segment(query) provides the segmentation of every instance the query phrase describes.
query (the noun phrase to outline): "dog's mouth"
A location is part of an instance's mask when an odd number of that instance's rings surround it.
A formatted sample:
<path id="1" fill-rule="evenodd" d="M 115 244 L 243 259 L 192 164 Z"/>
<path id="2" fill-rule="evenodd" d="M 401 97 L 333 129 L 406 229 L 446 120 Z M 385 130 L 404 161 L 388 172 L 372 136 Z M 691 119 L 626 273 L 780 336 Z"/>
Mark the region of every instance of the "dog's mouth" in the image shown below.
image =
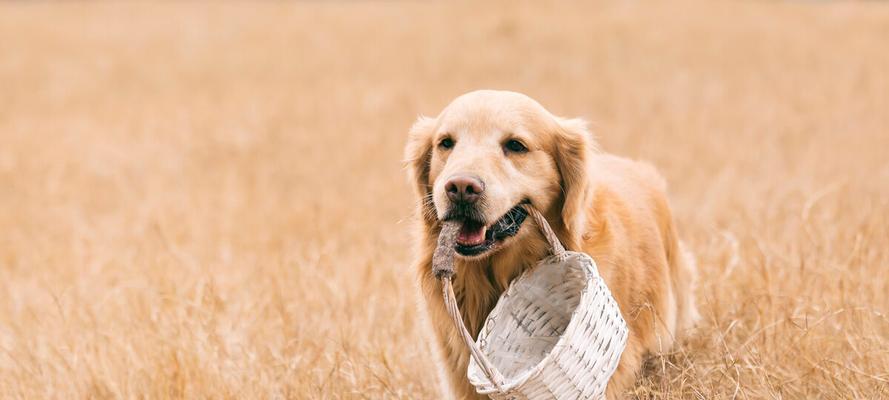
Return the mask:
<path id="1" fill-rule="evenodd" d="M 457 237 L 456 242 L 455 249 L 457 253 L 463 256 L 478 256 L 496 247 L 508 238 L 517 234 L 522 224 L 527 216 L 527 212 L 522 206 L 522 204 L 518 204 L 505 213 L 505 214 L 489 226 L 478 220 L 471 217 L 465 217 L 462 222 L 462 225 Z"/>

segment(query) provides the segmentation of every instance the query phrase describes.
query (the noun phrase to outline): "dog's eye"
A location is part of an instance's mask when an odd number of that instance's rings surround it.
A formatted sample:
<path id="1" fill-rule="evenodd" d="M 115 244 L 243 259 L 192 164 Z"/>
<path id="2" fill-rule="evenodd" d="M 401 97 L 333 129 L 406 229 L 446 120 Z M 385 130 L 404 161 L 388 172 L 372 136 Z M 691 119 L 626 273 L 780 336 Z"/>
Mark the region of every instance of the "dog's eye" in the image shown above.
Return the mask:
<path id="1" fill-rule="evenodd" d="M 439 143 L 439 147 L 443 149 L 452 149 L 455 144 L 452 138 L 443 138 Z"/>
<path id="2" fill-rule="evenodd" d="M 528 149 L 525 145 L 520 142 L 516 140 L 508 140 L 504 145 L 504 147 L 507 151 L 517 153 L 524 153 L 528 151 Z"/>

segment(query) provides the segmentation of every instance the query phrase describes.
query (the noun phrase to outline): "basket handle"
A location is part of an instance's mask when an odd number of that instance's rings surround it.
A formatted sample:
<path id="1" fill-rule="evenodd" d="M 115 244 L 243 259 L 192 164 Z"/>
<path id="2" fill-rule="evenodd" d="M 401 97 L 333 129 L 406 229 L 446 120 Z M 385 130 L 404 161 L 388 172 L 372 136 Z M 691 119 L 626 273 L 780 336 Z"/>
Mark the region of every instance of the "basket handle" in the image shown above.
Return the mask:
<path id="1" fill-rule="evenodd" d="M 446 247 L 441 245 L 442 240 L 440 238 L 438 247 L 435 252 L 433 264 L 436 276 L 440 278 L 442 283 L 442 290 L 446 309 L 470 351 L 470 355 L 479 365 L 486 376 L 499 391 L 503 393 L 504 378 L 501 374 L 476 344 L 465 325 L 459 309 L 453 289 L 451 279 L 454 273 L 452 268 L 453 258 L 453 243 Z M 565 249 L 543 215 L 538 212 L 533 206 L 527 204 L 522 207 L 530 214 L 550 245 L 551 251 L 554 255 L 561 258 L 565 253 Z M 442 264 L 451 264 L 450 268 L 442 270 Z M 438 261 L 439 259 L 447 260 L 447 262 Z M 440 254 L 445 251 L 451 254 Z"/>
<path id="2" fill-rule="evenodd" d="M 560 258 L 564 256 L 566 251 L 564 247 L 552 229 L 545 217 L 530 204 L 526 204 L 522 206 L 531 216 L 549 244 L 552 254 Z"/>

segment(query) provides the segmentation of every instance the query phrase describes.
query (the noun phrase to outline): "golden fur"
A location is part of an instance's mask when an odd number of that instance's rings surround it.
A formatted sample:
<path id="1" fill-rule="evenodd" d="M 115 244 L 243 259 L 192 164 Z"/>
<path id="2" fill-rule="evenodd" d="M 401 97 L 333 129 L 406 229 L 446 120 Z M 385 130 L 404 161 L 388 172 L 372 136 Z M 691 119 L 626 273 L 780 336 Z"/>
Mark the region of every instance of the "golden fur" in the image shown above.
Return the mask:
<path id="1" fill-rule="evenodd" d="M 465 376 L 469 354 L 445 312 L 439 282 L 430 273 L 431 258 L 447 203 L 444 182 L 455 173 L 470 173 L 482 179 L 486 187 L 480 208 L 489 224 L 525 198 L 543 212 L 567 249 L 585 251 L 596 260 L 600 272 L 615 297 L 630 328 L 630 338 L 619 365 L 608 386 L 608 398 L 617 398 L 632 384 L 646 354 L 669 350 L 678 335 L 691 326 L 697 315 L 693 299 L 694 265 L 682 250 L 668 204 L 663 180 L 651 165 L 600 153 L 582 120 L 557 118 L 529 97 L 514 92 L 476 91 L 457 98 L 436 118 L 421 117 L 411 129 L 406 149 L 406 162 L 419 197 L 420 229 L 418 256 L 415 265 L 420 278 L 420 288 L 442 360 L 445 391 L 458 398 L 479 398 Z M 518 234 L 487 253 L 472 257 L 458 257 L 454 285 L 467 328 L 476 335 L 499 296 L 514 278 L 545 255 L 546 243 L 529 220 Z M 518 139 L 529 149 L 525 154 L 510 154 L 502 149 L 503 141 Z M 437 145 L 445 136 L 455 141 L 454 149 L 444 149 Z"/>

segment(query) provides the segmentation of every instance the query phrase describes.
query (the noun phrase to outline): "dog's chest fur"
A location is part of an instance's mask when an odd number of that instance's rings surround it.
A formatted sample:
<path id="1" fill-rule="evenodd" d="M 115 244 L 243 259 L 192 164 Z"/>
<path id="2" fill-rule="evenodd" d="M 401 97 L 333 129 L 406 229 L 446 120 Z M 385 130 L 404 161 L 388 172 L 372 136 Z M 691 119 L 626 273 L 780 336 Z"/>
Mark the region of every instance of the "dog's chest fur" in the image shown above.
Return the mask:
<path id="1" fill-rule="evenodd" d="M 491 311 L 502 293 L 508 288 L 510 283 L 526 270 L 532 267 L 547 254 L 547 244 L 541 237 L 528 235 L 530 237 L 523 238 L 520 245 L 514 245 L 502 250 L 493 256 L 483 260 L 475 261 L 466 261 L 458 260 L 455 265 L 457 273 L 454 282 L 455 293 L 465 324 L 474 337 L 478 334 L 487 316 Z"/>

